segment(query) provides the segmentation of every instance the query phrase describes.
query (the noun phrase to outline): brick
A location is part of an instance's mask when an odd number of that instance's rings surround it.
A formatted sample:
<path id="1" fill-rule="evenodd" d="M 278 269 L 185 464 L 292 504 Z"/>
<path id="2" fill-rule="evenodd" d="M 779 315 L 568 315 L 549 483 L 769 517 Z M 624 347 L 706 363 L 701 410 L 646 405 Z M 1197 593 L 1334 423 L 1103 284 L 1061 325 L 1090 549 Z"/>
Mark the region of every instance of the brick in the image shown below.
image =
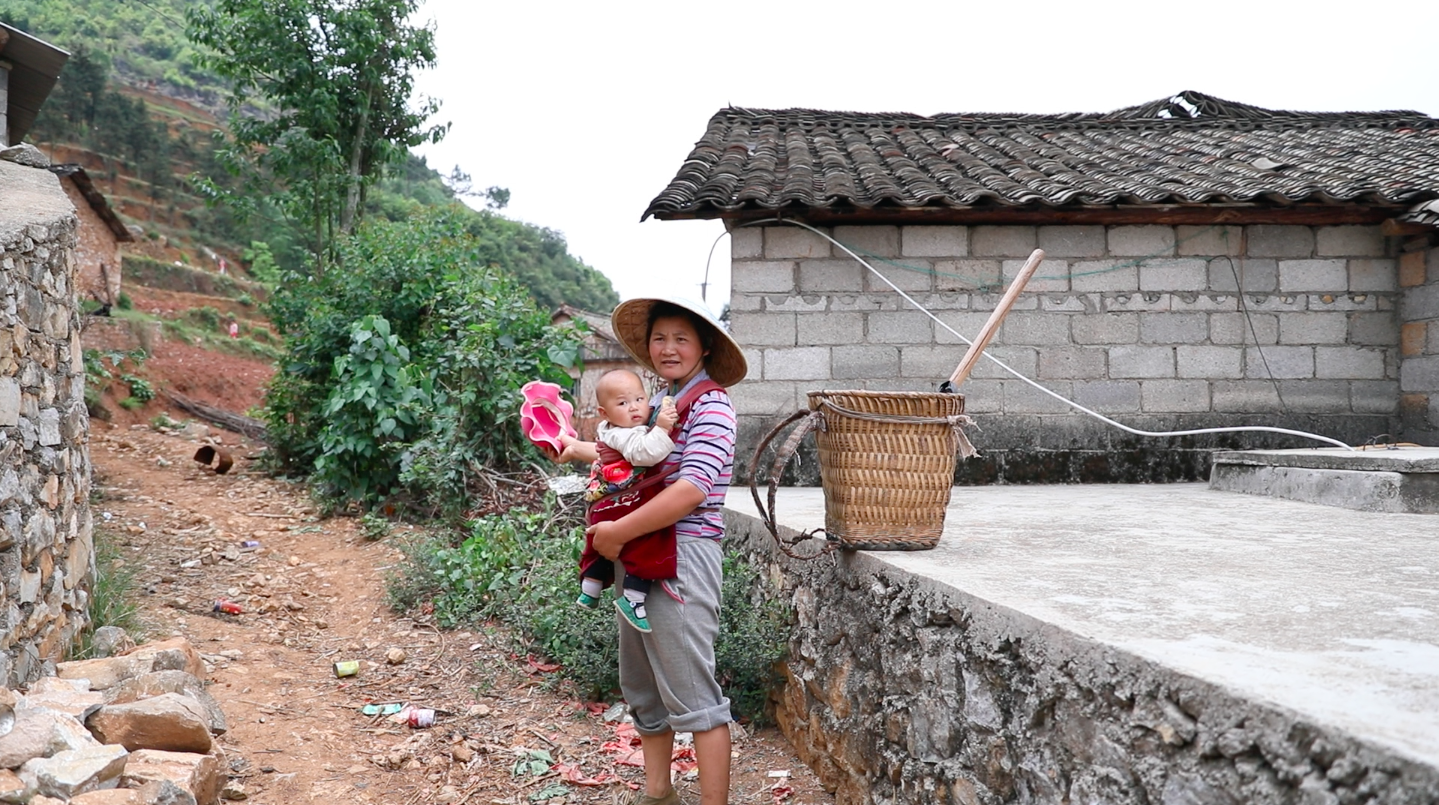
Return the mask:
<path id="1" fill-rule="evenodd" d="M 1175 355 L 1172 347 L 1126 345 L 1113 347 L 1109 351 L 1109 377 L 1113 379 L 1134 378 L 1175 378 Z"/>
<path id="2" fill-rule="evenodd" d="M 1350 413 L 1350 403 L 1349 382 L 1344 380 L 1284 380 L 1279 383 L 1285 408 L 1294 411 L 1320 413 Z"/>
<path id="3" fill-rule="evenodd" d="M 748 346 L 792 346 L 796 345 L 796 314 L 768 312 L 762 313 L 739 313 L 731 311 L 731 323 L 732 335 L 740 344 Z"/>
<path id="4" fill-rule="evenodd" d="M 1279 260 L 1279 291 L 1284 292 L 1342 292 L 1347 289 L 1348 279 L 1347 264 L 1345 260 L 1329 259 L 1325 260 Z"/>
<path id="5" fill-rule="evenodd" d="M 893 378 L 901 373 L 901 357 L 899 348 L 891 346 L 859 345 L 834 347 L 831 354 L 833 367 L 832 378 L 839 379 L 868 378 L 866 379 Z M 943 376 L 946 380 L 950 372 L 945 372 Z"/>
<path id="6" fill-rule="evenodd" d="M 1201 259 L 1189 258 L 1147 260 L 1139 266 L 1139 287 L 1141 291 L 1201 291 L 1209 288 L 1208 263 Z"/>
<path id="7" fill-rule="evenodd" d="M 934 342 L 933 327 L 931 320 L 919 311 L 874 312 L 866 314 L 867 322 L 864 340 L 870 343 L 926 344 Z"/>
<path id="8" fill-rule="evenodd" d="M 1242 240 L 1242 233 L 1239 227 L 1224 225 L 1199 225 L 1197 226 L 1180 226 L 1176 228 L 1177 244 L 1177 253 L 1182 256 L 1223 256 L 1236 257 L 1241 254 Z"/>
<path id="9" fill-rule="evenodd" d="M 730 231 L 730 244 L 732 260 L 759 258 L 763 256 L 763 230 L 759 227 L 740 227 Z"/>
<path id="10" fill-rule="evenodd" d="M 1040 293 L 1065 292 L 1069 290 L 1069 267 L 1067 261 L 1046 259 L 1037 268 L 1025 287 L 1025 293 Z M 1004 284 L 1006 288 L 1021 271 L 1027 260 L 1016 259 L 1002 261 L 1002 269 Z"/>
<path id="11" fill-rule="evenodd" d="M 859 340 L 859 336 L 863 331 L 865 314 L 858 312 L 842 312 L 840 313 L 828 313 L 798 314 L 796 318 L 797 332 L 796 344 L 801 346 L 854 344 Z"/>
<path id="12" fill-rule="evenodd" d="M 1151 344 L 1170 344 L 1203 342 L 1208 336 L 1208 315 L 1201 313 L 1140 313 L 1140 342 Z"/>
<path id="13" fill-rule="evenodd" d="M 1380 381 L 1355 381 L 1350 383 L 1350 408 L 1355 413 L 1392 414 L 1397 412 L 1399 395 L 1399 382 L 1391 380 Z"/>
<path id="14" fill-rule="evenodd" d="M 1408 321 L 1419 320 L 1439 319 L 1439 284 L 1406 288 L 1401 301 L 1401 314 L 1403 319 Z"/>
<path id="15" fill-rule="evenodd" d="M 1059 345 L 1071 343 L 1069 333 L 1069 316 L 1065 314 L 1028 312 L 1018 312 L 1007 315 L 1001 327 L 999 337 L 1006 345 Z"/>
<path id="16" fill-rule="evenodd" d="M 784 349 L 767 349 L 764 354 L 765 380 L 827 380 L 831 378 L 830 347 L 801 347 Z"/>
<path id="17" fill-rule="evenodd" d="M 1347 379 L 1380 380 L 1385 378 L 1385 366 L 1386 352 L 1380 349 L 1347 347 L 1322 347 L 1316 347 L 1315 356 L 1315 374 L 1318 379 Z"/>
<path id="18" fill-rule="evenodd" d="M 935 226 L 906 226 L 900 228 L 901 255 L 920 257 L 965 257 L 970 255 L 968 240 L 969 232 L 967 227 L 946 225 Z"/>
<path id="19" fill-rule="evenodd" d="M 1139 331 L 1139 323 L 1138 314 L 1118 313 L 1120 314 L 1101 314 L 1079 315 L 1072 317 L 1070 321 L 1072 339 L 1075 344 L 1133 344 L 1138 341 Z"/>
<path id="20" fill-rule="evenodd" d="M 1273 383 L 1266 380 L 1238 380 L 1234 381 L 1216 381 L 1211 384 L 1212 410 L 1216 412 L 1271 413 L 1280 408 L 1280 398 Z"/>
<path id="21" fill-rule="evenodd" d="M 1364 313 L 1353 314 L 1349 318 L 1349 334 L 1347 340 L 1350 344 L 1361 345 L 1394 346 L 1400 344 L 1400 332 L 1397 316 L 1392 310 L 1388 312 Z"/>
<path id="22" fill-rule="evenodd" d="M 1074 262 L 1071 266 L 1070 288 L 1076 292 L 1135 292 L 1139 286 L 1139 267 L 1135 265 L 1125 265 L 1112 260 Z"/>
<path id="23" fill-rule="evenodd" d="M 972 377 L 961 386 L 961 391 L 965 398 L 965 412 L 970 414 L 989 413 L 1000 413 L 1003 409 L 1003 381 L 995 380 L 977 380 Z M 969 432 L 971 439 L 976 438 L 975 433 Z"/>
<path id="24" fill-rule="evenodd" d="M 1046 414 L 1068 413 L 1073 410 L 1069 405 L 1019 380 L 1003 381 L 1004 399 L 1004 413 L 1011 414 L 1039 413 Z M 1073 397 L 1072 384 L 1068 381 L 1045 382 L 1045 387 L 1065 398 Z"/>
<path id="25" fill-rule="evenodd" d="M 1314 235 L 1312 229 L 1304 226 L 1286 225 L 1251 225 L 1247 229 L 1248 256 L 1255 257 L 1303 258 L 1312 257 L 1314 248 Z"/>
<path id="26" fill-rule="evenodd" d="M 1279 289 L 1278 262 L 1272 259 L 1256 258 L 1246 259 L 1242 258 L 1218 257 L 1208 261 L 1208 286 L 1210 290 L 1221 292 L 1236 292 L 1236 274 L 1242 281 L 1244 291 L 1248 293 L 1273 293 Z"/>
<path id="27" fill-rule="evenodd" d="M 1242 350 L 1236 347 L 1183 345 L 1176 348 L 1177 374 L 1179 378 L 1232 379 L 1242 378 Z"/>
<path id="28" fill-rule="evenodd" d="M 767 380 L 763 382 L 746 381 L 728 389 L 736 411 L 741 412 L 745 415 L 787 415 L 803 406 L 799 394 L 802 384 L 791 381 L 779 381 Z M 751 377 L 755 376 L 752 369 Z"/>
<path id="29" fill-rule="evenodd" d="M 731 287 L 734 292 L 776 293 L 777 292 L 790 293 L 796 291 L 794 261 L 761 261 L 737 261 L 732 264 L 731 279 Z"/>
<path id="30" fill-rule="evenodd" d="M 1152 379 L 1141 381 L 1141 410 L 1150 413 L 1180 413 L 1201 412 L 1210 411 L 1210 383 L 1203 380 L 1174 380 Z"/>
<path id="31" fill-rule="evenodd" d="M 1401 355 L 1406 358 L 1418 356 L 1425 353 L 1428 339 L 1428 323 L 1422 322 L 1406 322 L 1399 326 L 1399 342 Z"/>
<path id="32" fill-rule="evenodd" d="M 1141 395 L 1139 382 L 1130 380 L 1095 380 L 1073 383 L 1074 400 L 1085 407 L 1103 413 L 1131 413 L 1140 411 Z"/>
<path id="33" fill-rule="evenodd" d="M 1038 377 L 1045 380 L 1054 379 L 1091 379 L 1104 377 L 1106 372 L 1106 351 L 1098 348 L 1067 347 L 1041 349 L 1039 353 Z"/>
<path id="34" fill-rule="evenodd" d="M 1027 258 L 1036 247 L 1037 240 L 1036 227 L 1017 225 L 1002 225 L 998 226 L 977 226 L 972 229 L 972 255 L 983 257 L 987 256 L 996 257 Z"/>
<path id="35" fill-rule="evenodd" d="M 840 260 L 804 260 L 799 263 L 798 276 L 798 287 L 800 292 L 805 294 L 847 292 L 860 292 L 864 287 L 864 274 L 868 272 L 858 263 L 848 258 Z"/>
<path id="36" fill-rule="evenodd" d="M 891 263 L 873 263 L 874 268 L 898 288 L 907 292 L 916 291 L 927 292 L 932 289 L 934 280 L 932 265 L 929 261 L 906 258 L 898 266 Z M 893 287 L 867 269 L 862 269 L 866 291 L 873 293 L 893 293 Z"/>
<path id="37" fill-rule="evenodd" d="M 1099 225 L 1077 225 L 1075 226 L 1040 226 L 1037 231 L 1038 247 L 1045 251 L 1046 255 L 1062 258 L 1089 257 L 1103 256 L 1106 252 L 1106 235 L 1104 227 Z"/>
<path id="38" fill-rule="evenodd" d="M 932 378 L 947 378 L 958 365 L 963 353 L 955 347 L 930 345 L 915 345 L 899 347 L 900 375 L 904 377 Z"/>
<path id="39" fill-rule="evenodd" d="M 756 347 L 741 347 L 741 352 L 745 359 L 748 370 L 747 377 L 754 380 L 760 380 L 763 376 L 763 349 Z"/>
<path id="40" fill-rule="evenodd" d="M 1385 256 L 1385 240 L 1378 226 L 1335 226 L 1318 228 L 1316 235 L 1316 252 L 1317 256 L 1380 257 Z"/>
<path id="41" fill-rule="evenodd" d="M 1399 284 L 1406 288 L 1426 284 L 1426 254 L 1420 250 L 1401 254 L 1399 258 Z"/>
<path id="42" fill-rule="evenodd" d="M 937 318 L 959 333 L 963 338 L 972 339 L 977 336 L 989 316 L 988 312 L 971 311 L 967 312 L 937 312 Z M 934 324 L 934 343 L 944 345 L 963 345 L 963 341 L 938 324 Z"/>
<path id="43" fill-rule="evenodd" d="M 21 388 L 19 383 L 14 377 L 0 377 L 0 427 L 13 427 L 18 424 L 21 410 Z M 0 360 L 10 357 L 7 355 L 0 355 Z"/>
<path id="44" fill-rule="evenodd" d="M 1038 350 L 1030 347 L 1007 347 L 990 345 L 972 370 L 971 377 L 983 379 L 1013 378 L 1013 375 L 987 356 L 992 356 L 1024 376 L 1034 378 L 1038 373 Z M 951 371 L 957 366 L 963 354 L 963 350 L 957 350 L 953 355 Z"/>
<path id="45" fill-rule="evenodd" d="M 829 242 L 818 234 L 799 227 L 786 225 L 764 226 L 764 254 L 767 259 L 798 258 L 827 258 L 832 254 Z"/>
<path id="46" fill-rule="evenodd" d="M 1358 258 L 1348 260 L 1348 289 L 1352 292 L 1358 291 L 1369 292 L 1394 292 L 1398 290 L 1398 272 L 1397 261 L 1391 258 L 1383 258 L 1373 259 Z"/>
<path id="47" fill-rule="evenodd" d="M 805 313 L 823 312 L 827 309 L 828 301 L 827 296 L 817 295 L 792 295 L 763 297 L 764 301 L 763 309 L 772 312 L 782 312 Z"/>
<path id="48" fill-rule="evenodd" d="M 1350 293 L 1346 294 L 1308 294 L 1307 309 L 1316 312 L 1326 312 L 1341 311 L 1345 312 L 1362 311 L 1372 311 L 1378 308 L 1379 295 L 1366 293 Z"/>
<path id="49" fill-rule="evenodd" d="M 935 277 L 935 291 L 955 290 L 968 290 L 976 288 L 998 288 L 1002 283 L 1000 260 L 969 259 L 965 260 L 937 261 L 934 263 Z"/>
<path id="50" fill-rule="evenodd" d="M 1176 232 L 1172 227 L 1155 225 L 1143 225 L 1141 226 L 1115 226 L 1108 230 L 1108 251 L 1111 256 L 1157 257 L 1174 255 L 1176 246 Z"/>
<path id="51" fill-rule="evenodd" d="M 757 312 L 763 309 L 764 301 L 764 296 L 760 294 L 742 293 L 732 293 L 730 299 L 730 306 L 731 312 Z"/>
<path id="52" fill-rule="evenodd" d="M 1241 313 L 1228 314 L 1216 313 L 1209 316 L 1209 341 L 1215 345 L 1257 343 L 1262 344 L 1273 344 L 1278 342 L 1278 320 L 1276 315 L 1264 313 L 1253 313 L 1248 316 Z"/>
<path id="53" fill-rule="evenodd" d="M 1253 347 L 1245 347 L 1245 377 L 1250 378 L 1305 379 L 1314 378 L 1314 348 L 1307 346 L 1271 346 L 1260 349 Z"/>
<path id="54" fill-rule="evenodd" d="M 833 229 L 832 237 L 863 256 L 867 254 L 882 257 L 896 257 L 900 255 L 900 229 L 895 226 L 872 225 L 838 226 Z M 837 255 L 841 253 L 836 250 Z"/>
<path id="55" fill-rule="evenodd" d="M 1301 344 L 1305 345 L 1345 343 L 1348 329 L 1348 315 L 1342 312 L 1330 313 L 1308 311 L 1300 313 L 1279 314 L 1279 343 L 1284 344 Z"/>

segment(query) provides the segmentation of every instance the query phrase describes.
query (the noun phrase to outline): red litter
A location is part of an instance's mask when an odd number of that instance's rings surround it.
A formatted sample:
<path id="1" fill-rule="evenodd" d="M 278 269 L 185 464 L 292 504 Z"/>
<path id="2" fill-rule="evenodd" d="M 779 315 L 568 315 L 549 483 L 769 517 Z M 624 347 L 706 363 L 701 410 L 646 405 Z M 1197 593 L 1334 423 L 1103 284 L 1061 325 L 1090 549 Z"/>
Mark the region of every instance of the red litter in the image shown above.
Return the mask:
<path id="1" fill-rule="evenodd" d="M 238 615 L 243 613 L 243 608 L 237 603 L 224 599 L 217 599 L 213 605 L 213 611 L 234 615 Z"/>

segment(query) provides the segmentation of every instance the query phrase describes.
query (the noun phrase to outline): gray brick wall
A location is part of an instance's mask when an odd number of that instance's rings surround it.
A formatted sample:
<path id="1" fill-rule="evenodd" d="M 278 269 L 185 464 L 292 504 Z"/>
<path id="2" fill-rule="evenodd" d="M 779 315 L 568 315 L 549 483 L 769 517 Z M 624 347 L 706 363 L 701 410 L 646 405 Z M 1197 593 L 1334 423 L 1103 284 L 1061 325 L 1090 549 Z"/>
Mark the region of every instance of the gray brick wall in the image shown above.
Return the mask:
<path id="1" fill-rule="evenodd" d="M 1156 427 L 1301 422 L 1328 435 L 1355 435 L 1401 423 L 1439 431 L 1439 250 L 1385 237 L 1377 226 L 884 226 L 836 226 L 833 235 L 858 251 L 888 258 L 874 266 L 966 338 L 975 337 L 1009 281 L 1036 245 L 1047 250 L 1044 262 L 988 350 L 1055 390 L 1110 415 L 1140 417 Z M 953 370 L 966 348 L 960 339 L 912 308 L 869 271 L 812 233 L 792 227 L 775 226 L 735 232 L 731 307 L 734 335 L 752 351 L 754 370 L 737 398 L 750 433 L 761 431 L 785 401 L 804 406 L 804 391 L 821 388 L 932 389 Z M 982 425 L 974 439 L 982 451 L 1022 451 L 1044 443 L 1104 451 L 1116 437 L 983 360 L 964 389 L 967 408 Z"/>

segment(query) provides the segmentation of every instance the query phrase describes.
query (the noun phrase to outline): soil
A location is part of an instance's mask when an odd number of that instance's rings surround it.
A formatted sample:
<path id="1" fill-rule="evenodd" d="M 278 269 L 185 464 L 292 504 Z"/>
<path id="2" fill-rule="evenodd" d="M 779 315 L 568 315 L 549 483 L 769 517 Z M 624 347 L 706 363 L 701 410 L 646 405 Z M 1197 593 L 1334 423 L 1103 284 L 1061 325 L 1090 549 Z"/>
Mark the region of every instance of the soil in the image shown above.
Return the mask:
<path id="1" fill-rule="evenodd" d="M 136 569 L 140 614 L 151 638 L 184 635 L 201 652 L 211 672 L 211 690 L 227 714 L 230 730 L 220 738 L 237 781 L 255 803 L 612 803 L 627 795 L 643 777 L 627 727 L 604 716 L 611 702 L 590 703 L 572 697 L 545 662 L 515 653 L 516 640 L 493 623 L 462 631 L 439 630 L 423 613 L 396 614 L 387 604 L 384 575 L 399 562 L 403 527 L 382 541 L 367 541 L 354 518 L 320 516 L 303 486 L 269 477 L 256 468 L 260 446 L 194 423 L 182 431 L 157 431 L 146 424 L 158 411 L 160 398 L 136 412 L 116 411 L 111 422 L 92 421 L 91 452 L 96 474 L 96 526 L 117 536 L 126 563 Z M 256 402 L 270 367 L 166 342 L 144 366 L 150 381 L 239 414 Z M 772 728 L 750 730 L 737 726 L 731 803 L 833 803 L 782 736 Z M 363 705 L 409 703 L 436 711 L 432 727 L 415 729 L 383 715 L 364 716 Z M 212 442 L 233 453 L 236 466 L 223 476 L 191 460 L 198 447 Z M 683 802 L 698 802 L 698 784 L 682 750 L 675 765 Z M 237 616 L 211 611 L 217 598 L 233 601 L 244 610 Z M 333 665 L 344 660 L 358 662 L 357 675 L 338 678 Z"/>

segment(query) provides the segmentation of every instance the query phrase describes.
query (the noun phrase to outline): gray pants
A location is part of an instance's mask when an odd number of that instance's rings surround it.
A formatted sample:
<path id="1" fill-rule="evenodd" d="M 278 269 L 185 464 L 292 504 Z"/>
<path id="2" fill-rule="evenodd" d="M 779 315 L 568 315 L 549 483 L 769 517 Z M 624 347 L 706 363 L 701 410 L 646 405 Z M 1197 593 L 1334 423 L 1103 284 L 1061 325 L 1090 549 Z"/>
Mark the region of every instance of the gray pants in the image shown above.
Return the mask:
<path id="1" fill-rule="evenodd" d="M 715 678 L 714 644 L 718 635 L 723 553 L 718 541 L 705 538 L 677 537 L 677 577 L 655 586 L 645 603 L 652 633 L 642 633 L 623 623 L 619 624 L 619 663 L 621 687 L 638 732 L 643 735 L 660 734 L 670 731 L 703 732 L 730 722 L 730 701 L 724 696 Z"/>

